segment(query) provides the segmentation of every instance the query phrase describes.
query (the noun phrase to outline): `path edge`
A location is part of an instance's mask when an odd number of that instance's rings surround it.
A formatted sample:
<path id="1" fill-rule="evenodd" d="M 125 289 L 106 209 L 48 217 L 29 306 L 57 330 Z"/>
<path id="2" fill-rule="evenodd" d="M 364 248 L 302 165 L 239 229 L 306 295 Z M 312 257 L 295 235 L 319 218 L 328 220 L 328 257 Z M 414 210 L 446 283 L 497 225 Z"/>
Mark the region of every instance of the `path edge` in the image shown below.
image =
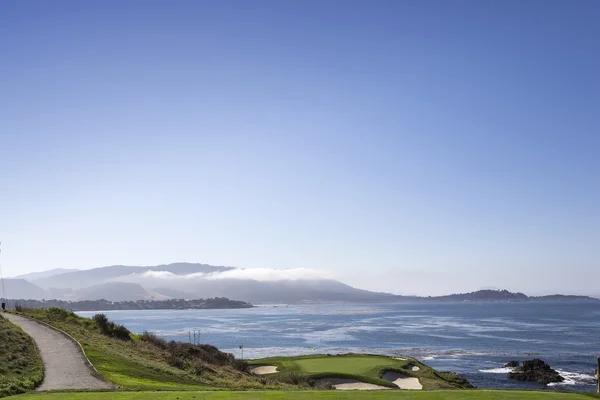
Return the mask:
<path id="1" fill-rule="evenodd" d="M 87 356 L 84 349 L 80 343 L 73 337 L 64 331 L 45 322 L 32 317 L 27 316 L 19 313 L 15 313 L 13 314 L 22 317 L 34 322 L 41 324 L 54 330 L 60 333 L 65 336 L 77 345 L 80 353 L 86 361 L 86 364 L 90 370 L 91 374 L 96 378 L 108 383 L 114 387 L 113 383 L 108 381 L 105 377 L 101 375 Z M 36 346 L 37 349 L 37 343 Z"/>

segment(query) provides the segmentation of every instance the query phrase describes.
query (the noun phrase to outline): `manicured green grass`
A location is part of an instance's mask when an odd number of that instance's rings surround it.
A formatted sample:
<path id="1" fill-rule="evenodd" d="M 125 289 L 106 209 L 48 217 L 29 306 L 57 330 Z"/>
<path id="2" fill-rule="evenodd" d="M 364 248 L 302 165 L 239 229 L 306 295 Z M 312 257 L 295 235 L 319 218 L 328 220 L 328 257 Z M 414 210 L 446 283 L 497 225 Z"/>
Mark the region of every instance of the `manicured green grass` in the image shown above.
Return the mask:
<path id="1" fill-rule="evenodd" d="M 438 372 L 415 359 L 409 358 L 399 360 L 392 357 L 377 355 L 351 354 L 338 355 L 325 355 L 321 354 L 317 355 L 290 357 L 274 357 L 250 361 L 249 364 L 262 365 L 276 365 L 281 374 L 296 373 L 316 379 L 328 377 L 333 378 L 347 378 L 397 389 L 397 386 L 381 378 L 387 370 L 397 371 L 409 376 L 417 378 L 426 390 L 463 388 L 465 383 L 455 374 Z M 419 367 L 419 371 L 413 371 L 408 367 L 412 364 Z"/>
<path id="2" fill-rule="evenodd" d="M 115 392 L 93 393 L 50 393 L 15 396 L 13 400 L 314 400 L 438 400 L 587 400 L 600 397 L 591 394 L 575 393 L 561 393 L 555 392 L 472 390 L 467 391 L 425 391 L 421 392 L 409 391 L 380 391 L 376 392 L 338 391 L 253 391 L 237 392 L 233 391 L 219 392 Z"/>
<path id="3" fill-rule="evenodd" d="M 331 372 L 333 371 L 346 374 L 367 375 L 367 376 L 378 377 L 377 372 L 383 368 L 387 367 L 392 368 L 400 368 L 404 363 L 388 357 L 362 356 L 350 356 L 346 357 L 338 356 L 316 358 L 300 359 L 295 362 L 302 371 L 312 374 L 317 374 Z"/>
<path id="4" fill-rule="evenodd" d="M 43 380 L 43 364 L 33 341 L 23 330 L 6 319 L 0 314 L 0 397 L 12 395 L 25 392 L 33 389 Z"/>

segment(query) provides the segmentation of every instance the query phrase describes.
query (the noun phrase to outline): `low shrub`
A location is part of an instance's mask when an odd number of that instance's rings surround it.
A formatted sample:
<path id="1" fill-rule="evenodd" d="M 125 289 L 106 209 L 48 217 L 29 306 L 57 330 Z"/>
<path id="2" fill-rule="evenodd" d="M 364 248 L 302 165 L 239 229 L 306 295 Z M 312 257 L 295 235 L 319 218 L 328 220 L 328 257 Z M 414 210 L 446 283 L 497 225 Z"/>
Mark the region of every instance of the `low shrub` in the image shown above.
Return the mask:
<path id="1" fill-rule="evenodd" d="M 191 363 L 191 372 L 196 375 L 200 375 L 211 372 L 215 372 L 215 370 L 214 369 L 210 367 L 210 365 L 201 360 L 195 360 L 195 361 Z"/>
<path id="2" fill-rule="evenodd" d="M 151 344 L 158 348 L 163 350 L 167 349 L 168 345 L 168 343 L 165 339 L 158 337 L 158 336 L 147 331 L 144 331 L 140 337 L 140 341 Z"/>
<path id="3" fill-rule="evenodd" d="M 103 314 L 96 314 L 92 318 L 100 330 L 104 335 L 116 338 L 120 340 L 127 341 L 131 341 L 131 333 L 125 326 L 116 324 L 108 320 L 107 316 Z"/>
<path id="4" fill-rule="evenodd" d="M 49 320 L 54 321 L 66 321 L 68 317 L 79 318 L 72 311 L 66 310 L 62 308 L 54 307 L 53 307 L 46 310 L 46 316 Z"/>
<path id="5" fill-rule="evenodd" d="M 185 369 L 189 367 L 203 371 L 205 367 L 210 365 L 217 366 L 228 366 L 238 371 L 245 371 L 247 368 L 247 362 L 235 359 L 233 354 L 220 351 L 216 347 L 205 344 L 200 344 L 196 345 L 188 343 L 172 341 L 168 341 L 149 332 L 144 332 L 140 337 L 140 341 L 158 348 L 167 352 L 166 359 L 170 365 L 180 369 Z"/>
<path id="6" fill-rule="evenodd" d="M 112 336 L 120 340 L 127 341 L 131 341 L 131 333 L 125 326 L 121 325 L 114 325 L 113 329 L 112 330 Z"/>
<path id="7" fill-rule="evenodd" d="M 104 314 L 95 314 L 92 319 L 96 322 L 97 325 L 103 333 L 104 333 L 108 332 L 109 328 L 109 322 L 108 317 Z"/>
<path id="8" fill-rule="evenodd" d="M 289 373 L 272 374 L 258 377 L 258 381 L 262 384 L 267 385 L 287 384 L 307 388 L 324 389 L 328 389 L 332 387 L 332 386 L 326 383 L 321 382 L 317 381 L 311 377 L 302 375 L 296 372 L 291 372 Z"/>
<path id="9" fill-rule="evenodd" d="M 167 363 L 173 367 L 180 369 L 184 369 L 186 365 L 185 359 L 182 357 L 175 354 L 169 354 L 167 358 Z"/>

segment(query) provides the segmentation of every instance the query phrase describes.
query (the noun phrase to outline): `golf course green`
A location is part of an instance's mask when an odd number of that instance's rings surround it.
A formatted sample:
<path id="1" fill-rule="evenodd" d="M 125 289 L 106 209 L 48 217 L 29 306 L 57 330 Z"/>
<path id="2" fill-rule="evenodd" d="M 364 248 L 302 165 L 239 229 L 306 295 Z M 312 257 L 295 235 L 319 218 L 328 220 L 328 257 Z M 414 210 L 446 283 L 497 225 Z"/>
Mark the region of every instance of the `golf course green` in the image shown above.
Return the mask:
<path id="1" fill-rule="evenodd" d="M 396 389 L 400 387 L 387 378 L 388 373 L 392 373 L 396 377 L 404 377 L 410 379 L 415 383 L 422 385 L 424 390 L 469 388 L 468 382 L 451 372 L 439 372 L 413 358 L 407 357 L 393 357 L 378 355 L 352 354 L 338 355 L 326 355 L 320 354 L 307 356 L 289 357 L 273 357 L 249 361 L 250 366 L 277 366 L 277 373 L 284 374 L 297 374 L 319 380 L 325 380 L 332 378 L 351 380 L 380 386 L 386 388 Z"/>

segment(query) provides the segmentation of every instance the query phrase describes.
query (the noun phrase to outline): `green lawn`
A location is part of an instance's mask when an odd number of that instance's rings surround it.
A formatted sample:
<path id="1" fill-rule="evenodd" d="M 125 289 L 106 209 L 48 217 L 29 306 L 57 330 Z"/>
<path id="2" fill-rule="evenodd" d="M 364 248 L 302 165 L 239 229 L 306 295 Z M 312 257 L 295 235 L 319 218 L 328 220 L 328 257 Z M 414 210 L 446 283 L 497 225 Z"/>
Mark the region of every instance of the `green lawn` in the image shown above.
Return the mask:
<path id="1" fill-rule="evenodd" d="M 422 392 L 408 391 L 353 392 L 327 391 L 254 391 L 237 392 L 233 391 L 219 392 L 114 392 L 92 393 L 55 393 L 20 395 L 10 399 L 19 400 L 314 400 L 394 400 L 398 399 L 415 400 L 588 400 L 592 398 L 600 398 L 591 394 L 547 392 L 476 390 L 462 391 L 456 390 L 454 391 L 426 391 Z"/>
<path id="2" fill-rule="evenodd" d="M 2 317 L 0 312 L 0 397 L 23 393 L 34 388 L 38 384 L 43 380 L 43 365 L 40 357 L 37 352 L 34 342 L 23 330 Z"/>
<path id="3" fill-rule="evenodd" d="M 351 354 L 339 355 L 326 355 L 321 354 L 317 355 L 290 357 L 273 357 L 249 361 L 250 364 L 259 365 L 273 365 L 277 367 L 281 374 L 295 373 L 316 379 L 323 378 L 347 378 L 397 389 L 397 386 L 381 378 L 386 371 L 391 370 L 400 372 L 408 376 L 418 378 L 424 389 L 429 390 L 465 388 L 465 382 L 455 374 L 438 372 L 415 359 L 408 357 L 404 360 L 399 360 L 392 357 L 377 355 Z M 420 371 L 412 371 L 409 367 L 411 365 L 418 366 Z"/>
<path id="4" fill-rule="evenodd" d="M 348 374 L 365 375 L 375 377 L 378 371 L 385 367 L 394 368 L 400 368 L 406 363 L 387 357 L 375 357 L 353 356 L 344 357 L 334 356 L 325 357 L 302 359 L 295 361 L 300 370 L 312 374 L 318 374 L 336 371 L 335 372 Z"/>

